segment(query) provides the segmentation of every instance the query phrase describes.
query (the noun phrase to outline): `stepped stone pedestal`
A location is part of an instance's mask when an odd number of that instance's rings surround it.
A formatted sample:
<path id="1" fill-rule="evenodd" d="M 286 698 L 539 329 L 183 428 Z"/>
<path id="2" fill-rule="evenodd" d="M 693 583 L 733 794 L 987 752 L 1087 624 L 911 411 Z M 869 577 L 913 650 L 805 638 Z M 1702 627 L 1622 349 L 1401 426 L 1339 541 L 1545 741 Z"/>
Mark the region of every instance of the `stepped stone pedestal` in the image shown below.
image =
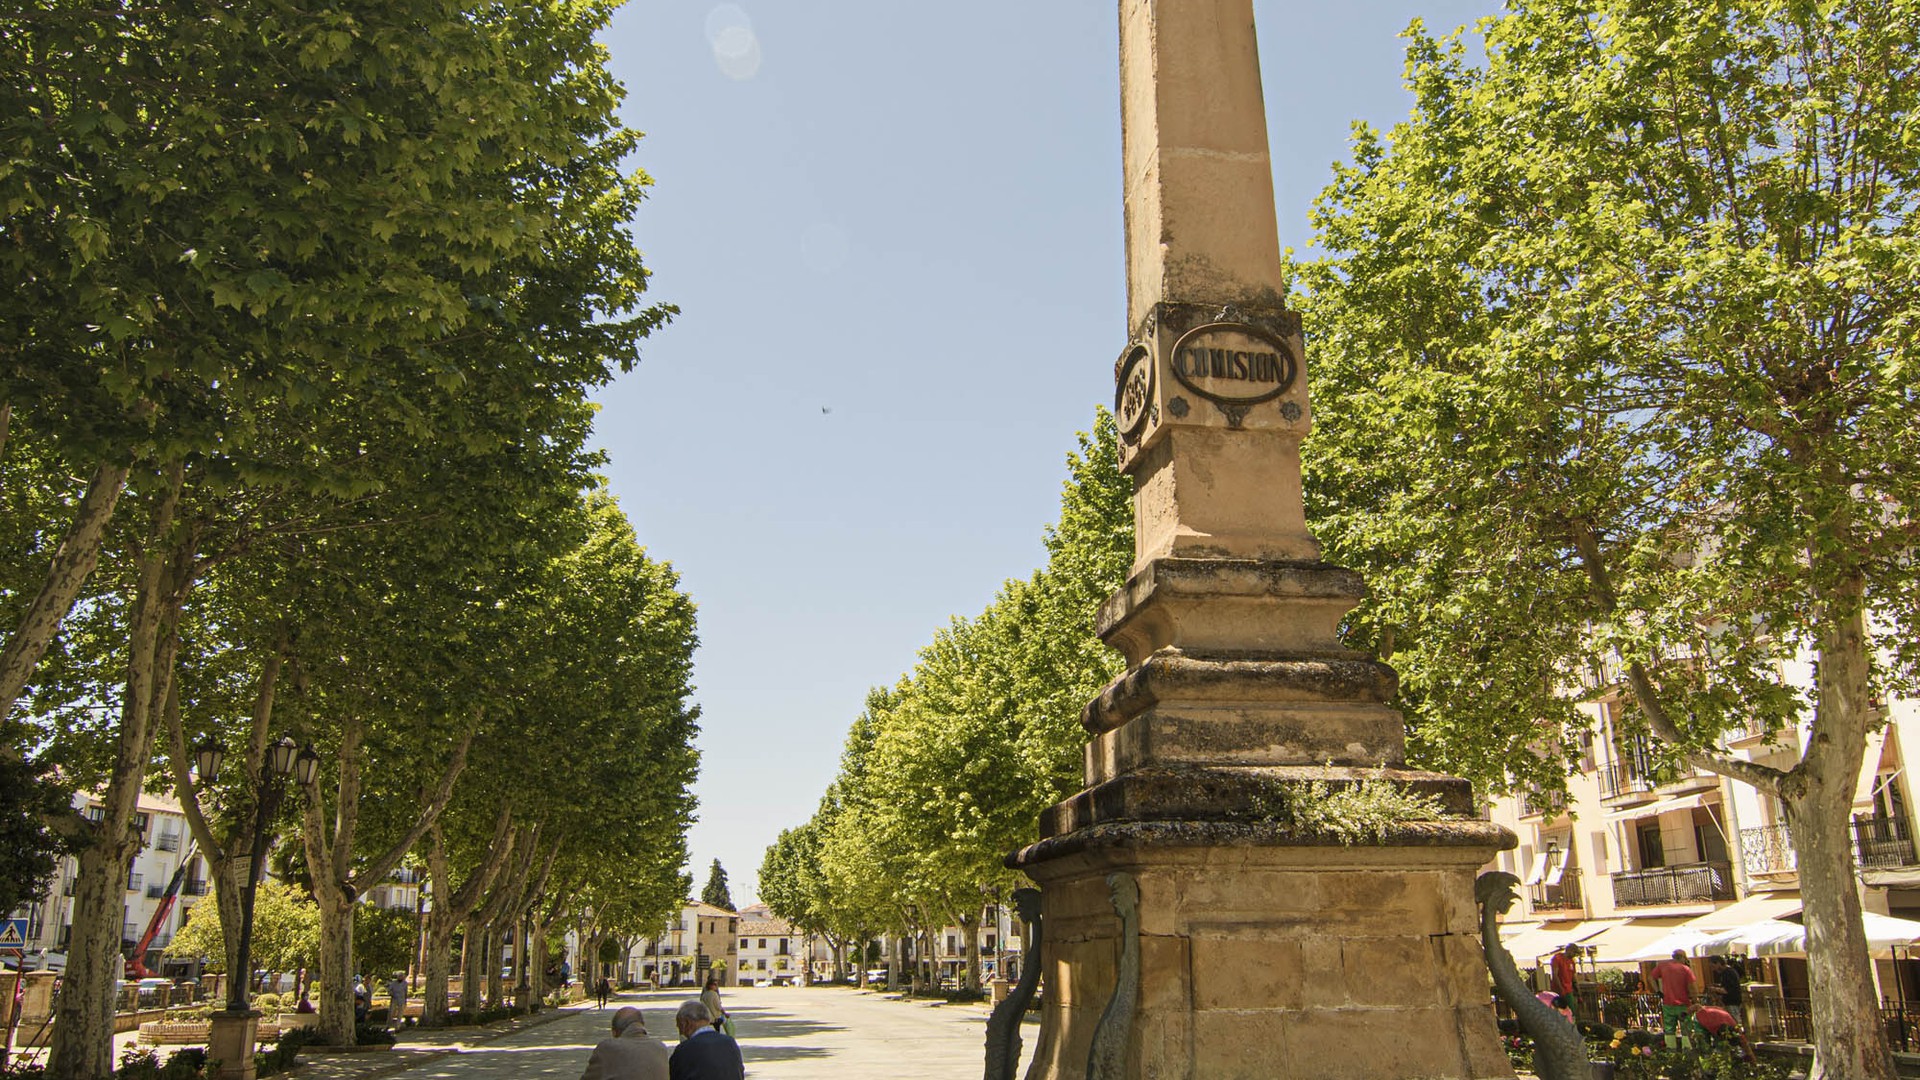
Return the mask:
<path id="1" fill-rule="evenodd" d="M 1311 426 L 1301 320 L 1285 308 L 1251 0 L 1120 0 L 1131 340 L 1114 368 L 1123 467 L 1134 479 L 1137 552 L 1128 583 L 1097 613 L 1097 632 L 1126 658 L 1127 670 L 1086 707 L 1086 788 L 1042 815 L 1039 841 L 1008 858 L 1042 887 L 1044 1022 L 1029 1080 L 1511 1077 L 1498 1040 L 1473 893 L 1475 871 L 1515 838 L 1476 817 L 1466 781 L 1407 768 L 1393 670 L 1339 641 L 1340 622 L 1367 594 L 1359 575 L 1324 563 L 1304 517 L 1299 449 Z M 1425 797 L 1437 811 L 1394 822 L 1352 843 L 1298 825 L 1302 809 L 1353 787 L 1361 797 L 1391 788 Z"/>
<path id="2" fill-rule="evenodd" d="M 211 1028 L 207 1050 L 209 1062 L 216 1063 L 212 1075 L 220 1080 L 254 1080 L 256 1073 L 254 1056 L 261 1013 L 255 1010 L 238 1011 L 220 1010 L 211 1014 Z"/>

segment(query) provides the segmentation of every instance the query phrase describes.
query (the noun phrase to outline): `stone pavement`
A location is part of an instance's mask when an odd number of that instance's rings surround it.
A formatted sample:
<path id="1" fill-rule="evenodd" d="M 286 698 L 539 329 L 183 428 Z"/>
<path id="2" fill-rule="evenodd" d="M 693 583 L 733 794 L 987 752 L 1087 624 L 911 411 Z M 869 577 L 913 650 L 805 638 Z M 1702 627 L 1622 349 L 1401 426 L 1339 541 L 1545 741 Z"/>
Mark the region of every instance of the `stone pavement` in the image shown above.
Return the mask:
<path id="1" fill-rule="evenodd" d="M 725 991 L 723 1000 L 735 1019 L 750 1077 L 772 1080 L 880 1080 L 911 1076 L 919 1080 L 974 1080 L 983 1070 L 986 1006 L 901 1001 L 881 993 L 842 988 L 742 988 Z M 297 1076 L 314 1080 L 365 1080 L 393 1075 L 405 1080 L 505 1080 L 509 1078 L 578 1078 L 595 1042 L 607 1036 L 612 1006 L 604 1013 L 589 1004 L 541 1014 L 504 1032 L 473 1030 L 424 1033 L 383 1054 L 305 1056 Z M 648 1030 L 671 1046 L 678 1040 L 672 1021 L 673 1009 L 692 992 L 621 994 L 614 1005 L 636 1005 L 644 1009 Z M 1030 1022 L 1023 1030 L 1026 1054 L 1031 1055 L 1038 1028 Z"/>

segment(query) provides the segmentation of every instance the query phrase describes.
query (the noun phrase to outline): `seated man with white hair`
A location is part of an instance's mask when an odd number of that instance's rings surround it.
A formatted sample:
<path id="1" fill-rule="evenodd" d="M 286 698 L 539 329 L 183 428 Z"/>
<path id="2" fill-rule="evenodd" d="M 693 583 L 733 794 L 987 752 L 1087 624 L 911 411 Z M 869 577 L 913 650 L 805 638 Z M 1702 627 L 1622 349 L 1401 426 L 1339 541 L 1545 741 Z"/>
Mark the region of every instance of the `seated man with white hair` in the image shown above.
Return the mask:
<path id="1" fill-rule="evenodd" d="M 670 1057 L 670 1080 L 744 1080 L 744 1065 L 739 1045 L 735 1040 L 712 1026 L 713 1017 L 707 1006 L 697 998 L 682 1003 L 675 1014 L 676 1025 L 682 1038 Z"/>
<path id="2" fill-rule="evenodd" d="M 581 1080 L 670 1080 L 670 1058 L 665 1044 L 648 1034 L 642 1010 L 628 1005 L 613 1013 L 611 1026 L 613 1037 L 600 1042 L 592 1053 Z"/>

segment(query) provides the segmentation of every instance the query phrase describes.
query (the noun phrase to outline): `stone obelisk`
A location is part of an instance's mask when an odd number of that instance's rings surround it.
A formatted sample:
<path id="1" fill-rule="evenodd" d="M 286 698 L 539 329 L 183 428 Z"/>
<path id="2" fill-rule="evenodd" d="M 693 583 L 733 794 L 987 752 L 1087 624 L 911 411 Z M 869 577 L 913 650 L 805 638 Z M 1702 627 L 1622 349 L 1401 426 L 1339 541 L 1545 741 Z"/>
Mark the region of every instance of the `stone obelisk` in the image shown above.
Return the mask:
<path id="1" fill-rule="evenodd" d="M 1466 782 L 1406 768 L 1393 671 L 1337 639 L 1340 621 L 1365 595 L 1359 575 L 1322 563 L 1303 510 L 1299 450 L 1310 425 L 1301 321 L 1285 309 L 1269 150 L 1251 0 L 1120 0 L 1130 342 L 1114 369 L 1123 466 L 1134 480 L 1137 550 L 1129 581 L 1097 614 L 1098 633 L 1125 656 L 1128 670 L 1087 707 L 1086 789 L 1042 815 L 1040 841 L 1009 858 L 1043 888 L 1044 1024 L 1029 1080 L 1489 1077 L 1513 1075 L 1496 1037 L 1473 897 L 1473 872 L 1514 838 L 1472 815 Z M 1371 782 L 1429 794 L 1444 809 L 1438 820 L 1402 822 L 1369 842 L 1349 843 L 1291 825 L 1298 808 L 1335 790 Z"/>

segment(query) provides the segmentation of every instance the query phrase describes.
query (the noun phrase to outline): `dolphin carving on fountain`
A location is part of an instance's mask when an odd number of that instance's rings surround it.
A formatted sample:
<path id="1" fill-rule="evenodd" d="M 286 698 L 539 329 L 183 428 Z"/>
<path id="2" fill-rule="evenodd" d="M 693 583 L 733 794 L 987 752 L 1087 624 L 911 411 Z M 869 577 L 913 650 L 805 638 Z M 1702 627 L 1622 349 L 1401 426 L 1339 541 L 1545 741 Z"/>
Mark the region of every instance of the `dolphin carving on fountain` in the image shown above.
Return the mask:
<path id="1" fill-rule="evenodd" d="M 1475 897 L 1480 909 L 1480 928 L 1484 955 L 1498 996 L 1513 1010 L 1522 1029 L 1532 1038 L 1535 1048 L 1534 1059 L 1535 1073 L 1543 1080 L 1592 1080 L 1593 1075 L 1585 1041 L 1578 1028 L 1553 1008 L 1540 1000 L 1519 973 L 1516 963 L 1499 939 L 1497 917 L 1509 910 L 1517 898 L 1518 877 L 1510 873 L 1493 871 L 1481 874 L 1475 881 Z"/>

